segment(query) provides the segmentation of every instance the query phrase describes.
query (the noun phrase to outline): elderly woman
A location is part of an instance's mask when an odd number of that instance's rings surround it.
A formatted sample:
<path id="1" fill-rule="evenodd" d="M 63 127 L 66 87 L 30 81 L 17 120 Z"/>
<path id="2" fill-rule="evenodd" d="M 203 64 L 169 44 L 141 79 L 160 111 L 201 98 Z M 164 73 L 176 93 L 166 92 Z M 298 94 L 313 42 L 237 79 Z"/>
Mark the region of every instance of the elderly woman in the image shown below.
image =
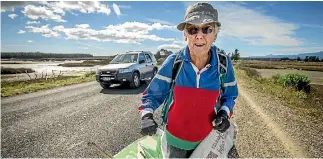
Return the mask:
<path id="1" fill-rule="evenodd" d="M 171 100 L 165 129 L 166 138 L 168 146 L 168 157 L 173 158 L 182 158 L 189 157 L 192 152 L 203 139 L 214 129 L 224 132 L 229 128 L 230 124 L 229 120 L 232 114 L 235 101 L 238 95 L 237 85 L 235 81 L 233 67 L 230 58 L 225 58 L 226 66 L 224 66 L 225 78 L 220 78 L 220 73 L 219 69 L 223 68 L 218 55 L 216 46 L 211 44 L 216 41 L 221 24 L 218 20 L 217 10 L 213 8 L 211 4 L 198 2 L 188 7 L 185 16 L 184 21 L 177 26 L 179 30 L 184 32 L 185 41 L 187 42 L 187 46 L 180 53 L 170 55 L 165 61 L 156 75 L 143 94 L 141 106 L 139 108 L 141 115 L 142 133 L 151 135 L 155 133 L 158 126 L 153 117 L 153 113 L 169 96 Z M 181 60 L 182 64 L 178 69 L 177 75 L 172 88 L 173 67 L 176 60 Z M 223 83 L 220 82 L 224 79 Z"/>

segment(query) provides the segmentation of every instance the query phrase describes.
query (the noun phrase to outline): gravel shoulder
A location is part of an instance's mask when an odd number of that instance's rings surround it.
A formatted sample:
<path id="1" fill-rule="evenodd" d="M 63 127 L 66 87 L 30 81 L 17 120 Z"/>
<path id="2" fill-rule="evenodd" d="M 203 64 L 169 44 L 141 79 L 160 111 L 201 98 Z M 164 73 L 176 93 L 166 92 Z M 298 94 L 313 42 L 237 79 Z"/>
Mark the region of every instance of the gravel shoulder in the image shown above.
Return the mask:
<path id="1" fill-rule="evenodd" d="M 273 96 L 256 91 L 255 86 L 244 79 L 238 79 L 239 91 L 239 97 L 236 102 L 234 120 L 237 124 L 239 128 L 238 137 L 238 150 L 241 157 L 301 157 L 323 157 L 323 129 L 322 120 L 318 119 L 314 119 L 306 116 L 296 109 L 292 109 L 286 106 L 282 105 L 280 99 Z"/>

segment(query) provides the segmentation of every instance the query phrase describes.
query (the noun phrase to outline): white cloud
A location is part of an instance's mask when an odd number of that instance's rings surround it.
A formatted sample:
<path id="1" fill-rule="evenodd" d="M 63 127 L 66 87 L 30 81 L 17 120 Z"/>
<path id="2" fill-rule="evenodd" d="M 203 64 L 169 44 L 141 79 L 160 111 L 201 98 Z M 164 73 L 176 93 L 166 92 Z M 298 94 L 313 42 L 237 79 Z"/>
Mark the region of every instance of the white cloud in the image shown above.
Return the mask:
<path id="1" fill-rule="evenodd" d="M 119 16 L 121 15 L 121 12 L 117 4 L 113 3 L 113 7 L 114 11 L 118 17 Z"/>
<path id="2" fill-rule="evenodd" d="M 89 24 L 78 24 L 74 26 L 77 28 L 84 28 L 82 29 L 90 28 Z"/>
<path id="3" fill-rule="evenodd" d="M 184 48 L 182 47 L 184 46 L 180 46 L 176 44 L 164 44 L 159 46 L 158 45 L 158 50 L 162 49 L 171 50 L 176 50 Z"/>
<path id="4" fill-rule="evenodd" d="M 40 19 L 49 20 L 53 20 L 59 22 L 66 22 L 66 20 L 63 20 L 61 16 L 57 14 L 54 13 L 50 8 L 39 6 L 31 5 L 27 5 L 29 6 L 25 6 L 23 11 L 21 12 L 26 16 L 34 20 Z"/>
<path id="5" fill-rule="evenodd" d="M 26 41 L 29 43 L 30 43 L 34 42 L 31 40 Z"/>
<path id="6" fill-rule="evenodd" d="M 71 11 L 78 11 L 84 13 L 103 13 L 107 15 L 109 15 L 111 12 L 107 5 L 100 3 L 102 2 L 94 1 L 61 1 L 57 2 L 53 2 L 48 4 L 49 7 L 54 8 L 59 12 L 69 11 L 70 12 L 73 14 Z"/>
<path id="7" fill-rule="evenodd" d="M 22 1 L 1 1 L 1 12 L 12 11 L 16 10 L 14 9 L 17 8 L 23 7 L 29 3 L 30 2 Z"/>
<path id="8" fill-rule="evenodd" d="M 57 32 L 53 31 L 52 30 L 48 28 L 49 24 L 45 25 L 44 25 L 40 27 L 28 26 L 25 27 L 30 30 L 29 31 L 29 32 L 36 33 L 38 33 L 45 37 L 58 37 L 61 35 Z"/>
<path id="9" fill-rule="evenodd" d="M 11 17 L 9 18 L 13 19 L 19 15 L 16 14 L 9 14 L 8 17 Z"/>
<path id="10" fill-rule="evenodd" d="M 173 41 L 176 39 L 170 38 L 163 38 L 149 33 L 150 31 L 155 30 L 168 29 L 172 26 L 163 25 L 155 23 L 151 25 L 143 23 L 135 22 L 127 22 L 122 24 L 116 25 L 108 25 L 105 29 L 101 30 L 97 30 L 91 29 L 88 24 L 81 24 L 77 25 L 73 28 L 66 28 L 62 25 L 53 27 L 54 31 L 62 32 L 66 35 L 65 39 L 84 40 L 109 41 L 112 41 L 118 43 L 131 43 L 140 44 L 140 42 L 145 40 L 162 41 Z"/>
<path id="11" fill-rule="evenodd" d="M 147 20 L 154 23 L 159 23 L 169 25 L 175 25 L 171 23 L 170 22 L 158 19 L 154 19 L 151 18 L 147 19 Z"/>
<path id="12" fill-rule="evenodd" d="M 16 33 L 20 34 L 24 34 L 26 32 L 24 30 L 20 30 Z"/>
<path id="13" fill-rule="evenodd" d="M 64 32 L 64 26 L 60 25 L 58 26 L 53 27 L 53 30 L 62 32 L 63 30 Z"/>
<path id="14" fill-rule="evenodd" d="M 88 49 L 88 47 L 84 47 L 84 49 Z"/>
<path id="15" fill-rule="evenodd" d="M 220 36 L 228 36 L 236 38 L 247 42 L 251 45 L 256 45 L 295 46 L 299 46 L 303 44 L 302 40 L 295 37 L 296 30 L 300 27 L 294 24 L 288 23 L 274 17 L 268 16 L 261 12 L 256 11 L 237 4 L 229 3 L 221 3 L 221 5 L 213 5 L 217 7 L 219 15 L 219 20 L 222 24 L 220 34 Z"/>
<path id="16" fill-rule="evenodd" d="M 40 24 L 40 21 L 27 21 L 26 23 L 27 25 L 36 24 Z"/>

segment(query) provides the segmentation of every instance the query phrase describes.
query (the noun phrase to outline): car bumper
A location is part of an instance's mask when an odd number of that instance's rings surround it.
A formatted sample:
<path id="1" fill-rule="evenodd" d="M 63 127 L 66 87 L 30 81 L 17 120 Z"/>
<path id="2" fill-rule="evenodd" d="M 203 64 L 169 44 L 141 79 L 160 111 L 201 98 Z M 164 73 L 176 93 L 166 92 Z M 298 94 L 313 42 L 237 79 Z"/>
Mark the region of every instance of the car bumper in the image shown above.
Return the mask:
<path id="1" fill-rule="evenodd" d="M 130 82 L 132 79 L 132 72 L 127 72 L 129 73 L 118 73 L 113 75 L 99 74 L 96 75 L 96 81 L 98 82 L 105 83 L 116 84 Z"/>

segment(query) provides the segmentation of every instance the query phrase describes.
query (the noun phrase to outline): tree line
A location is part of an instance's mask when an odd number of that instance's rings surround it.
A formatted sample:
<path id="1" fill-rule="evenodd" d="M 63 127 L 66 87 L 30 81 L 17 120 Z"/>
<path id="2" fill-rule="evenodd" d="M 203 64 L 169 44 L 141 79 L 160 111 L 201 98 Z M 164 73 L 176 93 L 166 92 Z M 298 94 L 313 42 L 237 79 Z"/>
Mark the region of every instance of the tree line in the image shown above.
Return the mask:
<path id="1" fill-rule="evenodd" d="M 223 49 L 217 48 L 217 52 L 227 55 L 229 57 L 233 60 L 239 60 L 240 58 L 240 54 L 238 49 L 235 49 L 234 52 L 230 53 L 227 54 Z M 158 50 L 156 54 L 155 55 L 155 56 L 157 60 L 163 58 L 165 58 L 174 52 L 170 51 L 169 51 L 165 49 L 161 49 L 159 50 Z"/>
<path id="2" fill-rule="evenodd" d="M 67 53 L 50 53 L 32 52 L 14 52 L 16 53 L 8 52 L 2 52 L 1 54 L 1 58 L 4 59 L 9 59 L 13 58 L 18 59 L 34 59 L 51 58 L 87 58 L 92 57 L 94 56 L 90 54 L 76 53 L 71 53 L 73 54 Z"/>
<path id="3" fill-rule="evenodd" d="M 302 61 L 309 62 L 321 62 L 319 61 L 323 62 L 323 59 L 321 59 L 320 61 L 319 56 L 306 56 L 304 60 Z M 300 61 L 301 61 L 303 60 L 299 57 L 295 60 Z"/>
<path id="4" fill-rule="evenodd" d="M 240 59 L 240 54 L 238 49 L 235 49 L 234 52 L 229 53 L 227 54 L 223 49 L 217 48 L 217 52 L 224 54 L 231 58 L 231 60 L 234 60 L 235 61 Z"/>

